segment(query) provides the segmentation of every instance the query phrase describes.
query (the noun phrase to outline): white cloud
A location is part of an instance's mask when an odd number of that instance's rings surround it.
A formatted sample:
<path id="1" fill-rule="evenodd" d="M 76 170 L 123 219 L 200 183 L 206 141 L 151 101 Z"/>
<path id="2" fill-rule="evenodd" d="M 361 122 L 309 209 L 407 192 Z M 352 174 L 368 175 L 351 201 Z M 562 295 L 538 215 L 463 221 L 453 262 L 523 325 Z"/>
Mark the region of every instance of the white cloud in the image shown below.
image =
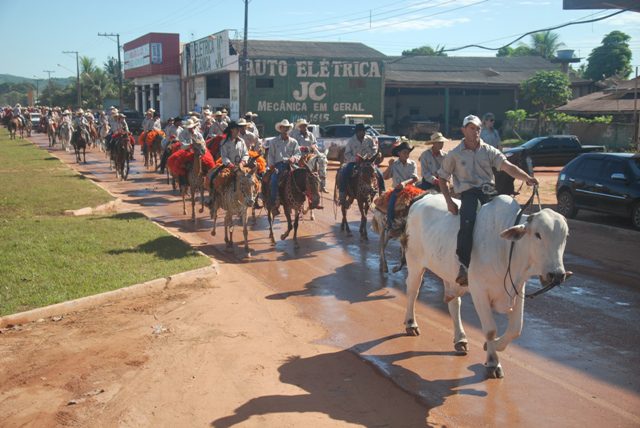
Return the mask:
<path id="1" fill-rule="evenodd" d="M 619 27 L 630 27 L 637 30 L 640 26 L 640 13 L 629 12 L 625 12 L 608 19 L 601 22 L 608 24 L 607 25 Z"/>

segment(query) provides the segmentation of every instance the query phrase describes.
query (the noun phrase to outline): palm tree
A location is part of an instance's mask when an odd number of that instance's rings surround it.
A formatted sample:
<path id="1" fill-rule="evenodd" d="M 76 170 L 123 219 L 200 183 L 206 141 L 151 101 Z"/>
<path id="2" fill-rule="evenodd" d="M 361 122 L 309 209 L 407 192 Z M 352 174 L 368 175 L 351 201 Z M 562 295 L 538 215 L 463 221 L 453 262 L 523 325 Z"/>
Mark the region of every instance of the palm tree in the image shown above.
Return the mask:
<path id="1" fill-rule="evenodd" d="M 102 105 L 105 98 L 114 97 L 116 92 L 112 81 L 104 70 L 99 68 L 94 68 L 92 72 L 86 72 L 82 74 L 83 86 L 87 95 L 87 104 L 95 108 L 102 108 Z"/>
<path id="2" fill-rule="evenodd" d="M 533 50 L 537 52 L 541 56 L 544 58 L 549 59 L 554 57 L 559 47 L 564 46 L 564 42 L 559 42 L 559 34 L 548 31 L 543 32 L 535 33 L 531 35 L 532 45 Z"/>
<path id="3" fill-rule="evenodd" d="M 92 73 L 96 68 L 94 59 L 86 56 L 81 56 L 80 59 L 80 66 L 81 72 L 82 74 L 87 73 Z"/>

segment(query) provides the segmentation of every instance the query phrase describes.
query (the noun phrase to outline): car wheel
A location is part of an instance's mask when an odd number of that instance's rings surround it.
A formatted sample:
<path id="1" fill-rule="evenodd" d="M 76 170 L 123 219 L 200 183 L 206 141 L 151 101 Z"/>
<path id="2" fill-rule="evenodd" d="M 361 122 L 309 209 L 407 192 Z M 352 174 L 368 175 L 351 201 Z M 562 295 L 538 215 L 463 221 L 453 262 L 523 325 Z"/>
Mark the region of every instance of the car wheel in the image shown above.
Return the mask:
<path id="1" fill-rule="evenodd" d="M 575 217 L 578 211 L 575 206 L 575 202 L 573 197 L 570 192 L 565 190 L 560 192 L 557 197 L 557 211 L 562 215 L 567 218 L 571 218 Z"/>
<path id="2" fill-rule="evenodd" d="M 633 226 L 637 229 L 640 229 L 640 201 L 633 206 L 632 210 L 632 214 L 631 218 Z"/>

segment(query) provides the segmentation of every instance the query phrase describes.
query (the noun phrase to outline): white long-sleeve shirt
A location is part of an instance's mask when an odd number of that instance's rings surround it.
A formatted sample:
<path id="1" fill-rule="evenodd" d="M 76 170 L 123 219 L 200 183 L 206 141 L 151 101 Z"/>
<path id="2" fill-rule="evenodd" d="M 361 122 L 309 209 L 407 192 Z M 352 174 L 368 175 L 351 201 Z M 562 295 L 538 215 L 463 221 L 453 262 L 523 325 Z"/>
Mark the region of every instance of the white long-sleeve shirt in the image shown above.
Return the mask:
<path id="1" fill-rule="evenodd" d="M 301 153 L 299 146 L 296 140 L 290 137 L 283 139 L 281 134 L 271 140 L 269 147 L 267 162 L 269 166 L 273 166 L 279 162 L 292 160 L 296 162 L 300 159 Z"/>
<path id="2" fill-rule="evenodd" d="M 237 163 L 239 159 L 240 161 L 247 162 L 249 157 L 247 148 L 243 139 L 239 137 L 235 140 L 235 142 L 229 139 L 225 139 L 222 143 L 220 149 L 221 159 L 223 164 L 227 165 L 231 163 Z"/>
<path id="3" fill-rule="evenodd" d="M 344 158 L 345 163 L 355 162 L 358 155 L 362 157 L 371 157 L 375 155 L 378 150 L 378 146 L 375 140 L 370 136 L 365 134 L 362 143 L 357 137 L 357 135 L 352 136 L 348 141 L 345 151 Z"/>

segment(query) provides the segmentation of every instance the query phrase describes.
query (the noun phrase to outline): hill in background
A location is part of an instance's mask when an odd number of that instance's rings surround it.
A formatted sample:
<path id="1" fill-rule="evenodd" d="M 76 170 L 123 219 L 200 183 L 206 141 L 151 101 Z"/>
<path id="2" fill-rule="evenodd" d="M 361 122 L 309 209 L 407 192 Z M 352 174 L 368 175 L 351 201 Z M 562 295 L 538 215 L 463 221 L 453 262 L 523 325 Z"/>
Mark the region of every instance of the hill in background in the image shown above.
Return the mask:
<path id="1" fill-rule="evenodd" d="M 39 79 L 16 76 L 8 74 L 0 74 L 0 84 L 8 83 L 11 84 L 29 83 L 35 87 L 36 83 L 36 80 L 38 80 L 40 85 L 45 84 L 48 80 L 47 78 Z M 65 87 L 71 83 L 75 83 L 76 79 L 75 77 L 68 77 L 62 78 L 52 77 L 51 79 L 53 84 L 57 86 Z"/>

